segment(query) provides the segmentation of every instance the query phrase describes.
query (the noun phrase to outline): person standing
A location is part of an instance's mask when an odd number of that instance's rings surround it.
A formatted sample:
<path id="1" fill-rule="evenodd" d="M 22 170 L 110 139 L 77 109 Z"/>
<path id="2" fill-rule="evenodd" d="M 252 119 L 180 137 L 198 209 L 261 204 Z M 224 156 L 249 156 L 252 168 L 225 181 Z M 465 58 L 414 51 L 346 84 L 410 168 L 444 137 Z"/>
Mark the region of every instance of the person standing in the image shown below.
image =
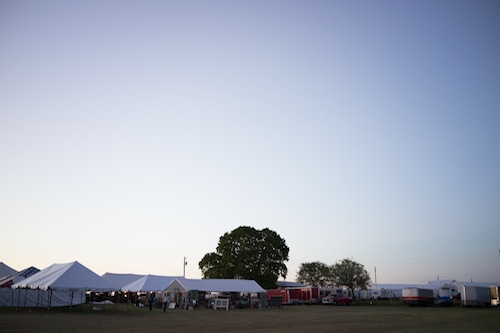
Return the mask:
<path id="1" fill-rule="evenodd" d="M 163 298 L 163 312 L 166 312 L 167 307 L 168 309 L 169 303 L 169 298 L 167 294 L 168 293 L 164 293 Z"/>
<path id="2" fill-rule="evenodd" d="M 151 312 L 154 304 L 155 299 L 155 295 L 154 293 L 150 293 L 147 300 L 147 303 L 149 307 L 149 309 Z"/>

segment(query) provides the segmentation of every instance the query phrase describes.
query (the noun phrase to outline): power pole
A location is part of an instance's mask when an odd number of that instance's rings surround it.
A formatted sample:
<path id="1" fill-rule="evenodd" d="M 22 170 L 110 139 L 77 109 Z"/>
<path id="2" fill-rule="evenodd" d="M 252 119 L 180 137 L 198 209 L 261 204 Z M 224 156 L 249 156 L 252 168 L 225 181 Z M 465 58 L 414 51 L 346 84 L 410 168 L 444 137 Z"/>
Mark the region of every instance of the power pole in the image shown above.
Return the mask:
<path id="1" fill-rule="evenodd" d="M 185 277 L 185 268 L 187 264 L 186 257 L 184 257 L 183 266 L 183 277 Z"/>

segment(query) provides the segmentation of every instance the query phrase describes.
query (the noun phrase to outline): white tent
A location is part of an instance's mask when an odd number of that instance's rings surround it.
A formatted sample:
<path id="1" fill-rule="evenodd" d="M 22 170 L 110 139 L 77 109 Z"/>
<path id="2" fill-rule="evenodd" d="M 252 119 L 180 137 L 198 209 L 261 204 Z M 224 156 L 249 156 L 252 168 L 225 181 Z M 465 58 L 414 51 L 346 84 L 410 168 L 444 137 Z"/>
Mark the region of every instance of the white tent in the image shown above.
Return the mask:
<path id="1" fill-rule="evenodd" d="M 11 286 L 12 289 L 9 295 L 2 295 L 2 304 L 5 306 L 27 306 L 50 307 L 80 304 L 85 303 L 85 291 L 115 291 L 116 287 L 76 261 L 71 263 L 59 264 L 54 264 L 42 270 Z"/>
<path id="2" fill-rule="evenodd" d="M 178 277 L 151 275 L 147 275 L 141 277 L 135 281 L 121 287 L 121 291 L 140 292 L 155 292 L 162 291 L 175 279 L 179 279 L 183 280 L 183 277 Z"/>
<path id="3" fill-rule="evenodd" d="M 2 278 L 6 276 L 13 275 L 19 272 L 15 270 L 4 263 L 2 262 L 0 262 L 0 278 Z"/>
<path id="4" fill-rule="evenodd" d="M 46 290 L 22 289 L 0 288 L 0 307 L 59 307 L 68 306 L 85 303 L 85 294 L 82 292 L 78 292 L 58 290 Z"/>
<path id="5" fill-rule="evenodd" d="M 131 283 L 140 279 L 141 278 L 145 277 L 145 275 L 131 274 L 110 273 L 106 273 L 101 277 L 103 278 L 115 286 L 118 290 L 123 290 L 123 287 Z"/>
<path id="6" fill-rule="evenodd" d="M 76 261 L 71 263 L 59 264 L 54 264 L 29 277 L 22 281 L 13 285 L 12 288 L 24 288 L 46 290 L 86 291 L 105 292 L 118 290 L 117 288 L 107 281 L 78 262 Z"/>
<path id="7" fill-rule="evenodd" d="M 27 268 L 20 272 L 15 274 L 6 276 L 0 279 L 0 287 L 3 288 L 8 288 L 12 285 L 14 284 L 22 281 L 28 277 L 40 271 L 40 270 L 32 266 L 28 268 Z"/>
<path id="8" fill-rule="evenodd" d="M 165 289 L 165 291 L 172 292 L 186 292 L 194 290 L 209 292 L 231 292 L 254 293 L 265 293 L 266 291 L 256 281 L 252 280 L 228 279 L 174 279 Z"/>

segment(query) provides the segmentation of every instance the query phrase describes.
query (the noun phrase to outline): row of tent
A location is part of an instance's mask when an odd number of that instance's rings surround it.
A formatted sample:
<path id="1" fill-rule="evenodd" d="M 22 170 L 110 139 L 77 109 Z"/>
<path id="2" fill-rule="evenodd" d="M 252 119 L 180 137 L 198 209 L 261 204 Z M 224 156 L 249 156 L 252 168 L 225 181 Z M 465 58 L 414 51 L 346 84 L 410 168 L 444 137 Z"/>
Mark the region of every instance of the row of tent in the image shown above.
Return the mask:
<path id="1" fill-rule="evenodd" d="M 0 274 L 0 289 L 1 287 L 5 288 L 10 287 L 14 284 L 21 281 L 34 274 L 41 271 L 33 266 L 19 272 L 9 268 L 10 270 L 4 272 L 7 274 Z M 2 263 L 0 263 L 0 267 L 7 266 Z"/>
<path id="2" fill-rule="evenodd" d="M 10 271 L 6 269 L 7 265 L 0 263 L 0 275 L 8 271 L 9 275 L 0 278 L 2 280 L 9 280 L 12 282 L 4 285 L 11 288 L 0 288 L 0 306 L 50 306 L 64 306 L 85 303 L 84 292 L 111 292 L 115 291 L 132 292 L 161 292 L 165 291 L 186 292 L 194 290 L 208 292 L 224 292 L 263 293 L 267 292 L 253 280 L 223 279 L 187 279 L 183 277 L 174 276 L 145 275 L 106 273 L 101 277 L 75 260 L 74 262 L 62 264 L 54 264 L 40 271 L 32 268 L 30 276 L 25 277 L 14 270 Z M 56 302 L 58 297 L 61 302 Z"/>

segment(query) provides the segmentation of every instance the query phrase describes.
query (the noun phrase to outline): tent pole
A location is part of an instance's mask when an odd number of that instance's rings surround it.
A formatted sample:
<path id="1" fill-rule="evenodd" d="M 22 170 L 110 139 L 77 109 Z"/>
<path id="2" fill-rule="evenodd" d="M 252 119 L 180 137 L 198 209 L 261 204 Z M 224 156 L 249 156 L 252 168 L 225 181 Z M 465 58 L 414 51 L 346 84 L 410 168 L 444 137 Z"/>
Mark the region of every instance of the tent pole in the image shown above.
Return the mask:
<path id="1" fill-rule="evenodd" d="M 72 307 L 73 297 L 74 292 L 75 291 L 71 290 L 70 299 L 70 312 L 72 311 Z"/>
<path id="2" fill-rule="evenodd" d="M 49 296 L 48 294 L 49 298 L 48 309 L 49 311 L 51 307 L 52 293 L 52 289 L 49 289 Z"/>

